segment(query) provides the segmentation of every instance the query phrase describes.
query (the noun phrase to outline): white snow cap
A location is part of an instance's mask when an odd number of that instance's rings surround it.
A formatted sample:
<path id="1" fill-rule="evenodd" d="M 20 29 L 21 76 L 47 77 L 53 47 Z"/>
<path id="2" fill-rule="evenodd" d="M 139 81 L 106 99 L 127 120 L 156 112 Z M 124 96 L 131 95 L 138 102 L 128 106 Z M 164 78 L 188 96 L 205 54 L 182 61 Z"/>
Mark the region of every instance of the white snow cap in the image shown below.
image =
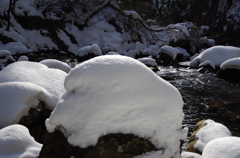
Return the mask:
<path id="1" fill-rule="evenodd" d="M 203 61 L 204 62 L 208 60 L 211 61 L 214 65 L 219 67 L 223 62 L 229 59 L 233 58 L 240 57 L 240 48 L 231 46 L 216 46 L 212 47 L 203 51 L 197 58 L 199 59 L 200 65 Z M 192 62 L 194 62 L 193 60 Z"/>
<path id="2" fill-rule="evenodd" d="M 143 63 L 148 66 L 156 67 L 157 65 L 156 60 L 149 57 L 145 57 L 143 58 L 138 58 L 137 60 Z"/>
<path id="3" fill-rule="evenodd" d="M 131 133 L 150 140 L 157 148 L 165 148 L 164 152 L 158 152 L 160 158 L 173 157 L 179 155 L 179 140 L 185 138 L 186 130 L 181 129 L 182 125 L 183 115 L 182 109 L 183 103 L 181 95 L 175 87 L 155 74 L 142 63 L 129 57 L 117 55 L 107 55 L 96 57 L 82 63 L 72 69 L 66 78 L 64 83 L 66 92 L 52 113 L 50 117 L 45 123 L 49 132 L 53 132 L 55 128 L 60 126 L 64 128 L 62 131 L 67 137 L 70 144 L 79 146 L 83 148 L 96 144 L 99 137 L 111 133 L 122 133 L 126 134 Z"/>
<path id="4" fill-rule="evenodd" d="M 240 57 L 236 57 L 238 58 L 234 58 L 227 60 L 220 65 L 220 68 L 224 70 L 225 69 L 227 68 L 240 69 Z"/>
<path id="5" fill-rule="evenodd" d="M 203 151 L 202 156 L 204 158 L 239 158 L 240 156 L 240 138 L 238 137 L 221 137 L 223 138 L 218 138 L 211 141 L 206 145 Z"/>
<path id="6" fill-rule="evenodd" d="M 0 130 L 0 157 L 3 158 L 31 158 L 38 157 L 40 151 L 42 147 L 42 144 L 37 143 L 34 139 L 29 133 L 28 129 L 25 127 L 21 125 L 11 125 Z"/>
<path id="7" fill-rule="evenodd" d="M 102 55 L 102 51 L 101 50 L 97 44 L 93 44 L 92 46 L 86 46 L 79 49 L 77 53 L 79 57 L 80 56 L 84 56 L 90 54 L 98 55 Z"/>
<path id="8" fill-rule="evenodd" d="M 68 64 L 58 60 L 54 59 L 46 59 L 39 62 L 40 63 L 45 65 L 49 68 L 53 68 L 61 70 L 67 73 L 71 70 L 71 68 Z"/>
<path id="9" fill-rule="evenodd" d="M 4 83 L 0 83 L 0 98 L 1 102 L 0 107 L 0 128 L 16 123 L 18 123 L 22 117 L 28 115 L 28 111 L 32 108 L 36 108 L 40 100 L 41 101 L 42 101 L 49 105 L 56 106 L 51 104 L 53 104 L 53 103 L 51 94 L 48 92 L 43 88 L 37 85 L 31 83 L 25 82 L 6 82 Z"/>
<path id="10" fill-rule="evenodd" d="M 20 56 L 17 61 L 28 61 L 29 59 L 27 56 L 23 55 L 24 56 Z"/>
<path id="11" fill-rule="evenodd" d="M 174 48 L 171 46 L 162 46 L 161 48 L 161 52 L 167 54 L 173 58 L 174 60 L 179 52 L 180 54 L 180 51 L 178 49 Z"/>
<path id="12" fill-rule="evenodd" d="M 60 70 L 54 69 L 50 69 L 46 66 L 42 64 L 34 62 L 24 61 L 20 61 L 22 62 L 16 62 L 11 64 L 6 67 L 1 71 L 0 72 L 0 83 L 7 82 L 29 82 L 37 85 L 43 88 L 51 94 L 51 104 L 49 104 L 47 108 L 52 109 L 54 108 L 57 103 L 59 99 L 65 91 L 64 86 L 63 87 L 64 80 L 67 74 L 64 72 Z"/>
<path id="13" fill-rule="evenodd" d="M 207 125 L 203 127 L 197 132 L 196 136 L 199 140 L 196 142 L 195 147 L 201 152 L 202 152 L 206 144 L 212 140 L 217 138 L 231 136 L 231 133 L 227 127 L 220 123 L 216 123 L 215 121 L 208 119 L 203 124 Z"/>
<path id="14" fill-rule="evenodd" d="M 5 63 L 9 60 L 14 61 L 16 60 L 12 57 L 10 52 L 6 50 L 0 50 L 0 68 L 3 69 L 5 65 Z"/>

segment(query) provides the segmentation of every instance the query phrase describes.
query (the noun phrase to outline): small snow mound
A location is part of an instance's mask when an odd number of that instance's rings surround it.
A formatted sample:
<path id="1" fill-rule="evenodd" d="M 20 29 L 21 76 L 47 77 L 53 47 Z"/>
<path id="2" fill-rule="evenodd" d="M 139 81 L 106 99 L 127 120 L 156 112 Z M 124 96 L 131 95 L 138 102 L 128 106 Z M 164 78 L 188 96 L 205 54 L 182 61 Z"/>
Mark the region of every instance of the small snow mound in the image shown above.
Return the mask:
<path id="1" fill-rule="evenodd" d="M 158 149 L 163 148 L 165 152 L 160 152 L 162 157 L 173 157 L 179 155 L 179 151 L 180 139 L 184 139 L 186 131 L 181 129 L 182 125 L 183 115 L 182 109 L 183 103 L 182 98 L 178 90 L 169 83 L 158 76 L 143 64 L 135 59 L 129 57 L 117 55 L 106 55 L 104 56 L 96 57 L 82 63 L 72 69 L 66 78 L 64 84 L 67 91 L 63 96 L 57 106 L 52 113 L 50 117 L 46 122 L 46 126 L 50 132 L 56 127 L 61 127 L 65 129 L 61 131 L 68 137 L 68 142 L 75 146 L 79 146 L 84 148 L 96 144 L 99 137 L 111 133 L 120 133 L 127 134 L 131 133 L 144 138 L 148 138 Z"/>
<path id="2" fill-rule="evenodd" d="M 93 44 L 92 46 L 86 46 L 79 49 L 77 53 L 79 57 L 80 56 L 84 56 L 90 54 L 96 55 L 97 56 L 102 55 L 102 51 L 101 50 L 97 44 Z"/>
<path id="3" fill-rule="evenodd" d="M 34 139 L 29 133 L 28 129 L 25 127 L 21 125 L 11 125 L 0 130 L 0 157 L 5 158 L 15 158 L 13 157 L 22 158 L 29 158 L 38 157 L 40 151 L 42 147 L 42 144 L 37 143 Z"/>
<path id="4" fill-rule="evenodd" d="M 61 70 L 67 73 L 71 70 L 71 68 L 68 64 L 55 59 L 46 59 L 39 62 L 40 63 L 45 65 L 49 68 L 53 68 Z"/>
<path id="5" fill-rule="evenodd" d="M 169 55 L 170 56 L 174 59 L 175 59 L 177 55 L 180 51 L 178 49 L 174 48 L 171 46 L 162 46 L 161 48 L 161 52 L 162 52 Z"/>
<path id="6" fill-rule="evenodd" d="M 121 55 L 115 52 L 111 52 L 113 51 L 109 52 L 105 55 Z"/>
<path id="7" fill-rule="evenodd" d="M 240 69 L 240 57 L 236 57 L 238 58 L 234 58 L 227 60 L 220 65 L 220 68 L 224 70 L 224 69 L 231 68 L 236 69 Z"/>
<path id="8" fill-rule="evenodd" d="M 23 55 L 24 56 L 20 56 L 17 61 L 28 61 L 29 59 L 27 56 Z"/>
<path id="9" fill-rule="evenodd" d="M 215 121 L 208 119 L 203 124 L 207 125 L 203 127 L 197 132 L 196 136 L 199 140 L 196 142 L 195 147 L 201 152 L 202 152 L 206 144 L 212 140 L 218 138 L 222 137 L 226 137 L 231 136 L 231 133 L 227 127 L 222 124 L 218 123 L 215 122 Z"/>
<path id="10" fill-rule="evenodd" d="M 211 141 L 206 145 L 203 151 L 202 156 L 204 158 L 239 158 L 240 156 L 240 138 L 238 137 L 221 137 L 223 138 L 218 138 Z"/>
<path id="11" fill-rule="evenodd" d="M 137 60 L 143 63 L 148 66 L 156 67 L 157 65 L 156 60 L 148 57 L 143 57 L 145 58 L 138 58 Z"/>

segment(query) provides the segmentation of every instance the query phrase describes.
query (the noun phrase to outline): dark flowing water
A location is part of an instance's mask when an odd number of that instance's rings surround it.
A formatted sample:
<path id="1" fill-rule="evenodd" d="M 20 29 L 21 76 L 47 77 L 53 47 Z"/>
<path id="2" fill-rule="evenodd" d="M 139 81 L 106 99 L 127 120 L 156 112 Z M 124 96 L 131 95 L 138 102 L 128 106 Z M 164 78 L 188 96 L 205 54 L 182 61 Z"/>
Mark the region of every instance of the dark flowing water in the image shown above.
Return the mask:
<path id="1" fill-rule="evenodd" d="M 229 128 L 233 135 L 240 136 L 240 84 L 236 82 L 220 79 L 214 76 L 214 74 L 203 74 L 198 72 L 197 70 L 184 68 L 178 68 L 170 66 L 168 67 L 159 67 L 160 71 L 156 73 L 161 76 L 165 76 L 172 79 L 168 81 L 176 87 L 180 92 L 183 98 L 184 102 L 183 113 L 184 111 L 185 117 L 183 122 L 183 126 L 189 127 L 189 135 L 193 129 L 195 124 L 199 121 L 205 119 L 211 119 L 215 121 L 223 124 Z"/>

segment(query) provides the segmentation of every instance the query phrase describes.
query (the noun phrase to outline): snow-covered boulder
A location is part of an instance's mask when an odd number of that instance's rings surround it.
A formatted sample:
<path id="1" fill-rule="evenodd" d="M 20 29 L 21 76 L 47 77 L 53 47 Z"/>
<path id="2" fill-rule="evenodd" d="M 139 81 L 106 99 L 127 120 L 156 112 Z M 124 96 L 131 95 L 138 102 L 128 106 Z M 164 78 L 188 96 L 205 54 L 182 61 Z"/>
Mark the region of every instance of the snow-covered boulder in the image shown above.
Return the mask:
<path id="1" fill-rule="evenodd" d="M 239 158 L 240 156 L 240 138 L 238 137 L 220 137 L 222 138 L 218 138 L 211 141 L 206 145 L 203 151 L 202 156 L 204 158 Z"/>
<path id="2" fill-rule="evenodd" d="M 78 50 L 77 55 L 81 57 L 89 55 L 93 55 L 96 56 L 102 55 L 102 51 L 101 50 L 97 44 L 92 44 L 94 45 L 88 46 L 83 47 Z"/>
<path id="3" fill-rule="evenodd" d="M 0 50 L 0 70 L 4 68 L 8 63 L 9 62 L 15 62 L 15 59 L 12 57 L 10 52 L 6 50 Z"/>
<path id="4" fill-rule="evenodd" d="M 51 101 L 47 106 L 48 109 L 53 109 L 56 105 L 57 103 L 60 99 L 62 95 L 65 91 L 63 84 L 64 84 L 64 80 L 67 74 L 64 72 L 60 70 L 56 69 L 51 69 L 44 65 L 39 63 L 26 61 L 22 61 L 20 62 L 16 62 L 11 64 L 6 67 L 1 71 L 0 72 L 0 83 L 9 82 L 27 82 L 35 84 L 43 88 L 50 94 L 51 94 Z"/>
<path id="5" fill-rule="evenodd" d="M 183 102 L 180 94 L 176 88 L 166 81 L 162 79 L 140 62 L 134 59 L 128 57 L 116 55 L 107 55 L 94 58 L 84 62 L 72 69 L 66 78 L 64 84 L 66 91 L 57 106 L 52 113 L 50 117 L 46 122 L 46 126 L 49 132 L 59 129 L 64 133 L 68 141 L 71 145 L 83 148 L 96 145 L 99 137 L 113 133 L 132 134 L 142 138 L 146 138 L 159 150 L 152 153 L 147 154 L 141 157 L 152 157 L 155 153 L 159 158 L 174 157 L 179 157 L 179 152 L 180 140 L 184 138 L 186 133 L 186 129 L 182 129 L 183 112 L 182 111 Z"/>
<path id="6" fill-rule="evenodd" d="M 215 121 L 209 119 L 199 122 L 197 125 L 199 126 L 193 134 L 192 133 L 191 140 L 191 144 L 189 143 L 187 147 L 187 150 L 190 151 L 202 153 L 203 150 L 207 143 L 214 139 L 222 137 L 226 137 L 231 136 L 231 133 L 227 127 L 220 123 L 216 123 Z M 191 147 L 192 146 L 194 147 Z"/>
<path id="7" fill-rule="evenodd" d="M 3 158 L 31 158 L 38 157 L 40 151 L 42 147 L 42 144 L 37 143 L 29 133 L 28 129 L 25 127 L 21 125 L 11 125 L 0 130 L 0 157 Z"/>
<path id="8" fill-rule="evenodd" d="M 221 64 L 225 61 L 232 58 L 240 57 L 240 48 L 231 46 L 216 46 L 212 47 L 203 51 L 200 55 L 193 60 L 192 61 L 190 64 L 191 65 L 197 66 L 202 63 L 208 60 L 212 62 L 215 67 L 220 67 Z M 200 63 L 196 63 L 197 58 L 199 62 Z"/>
<path id="9" fill-rule="evenodd" d="M 240 57 L 236 57 L 238 58 L 232 58 L 228 60 L 227 60 L 220 65 L 220 70 L 215 74 L 220 78 L 232 80 L 239 80 L 240 78 Z"/>
<path id="10" fill-rule="evenodd" d="M 160 59 L 164 61 L 164 64 L 174 64 L 178 62 L 178 61 L 182 61 L 183 57 L 183 54 L 179 52 L 181 51 L 171 46 L 164 45 L 166 46 L 162 46 L 161 49 Z"/>
<path id="11" fill-rule="evenodd" d="M 157 67 L 157 65 L 156 60 L 149 57 L 146 57 L 142 58 L 138 58 L 137 60 L 141 62 L 147 66 L 152 67 Z"/>
<path id="12" fill-rule="evenodd" d="M 31 108 L 36 108 L 38 105 L 40 101 L 45 102 L 46 105 L 53 107 L 55 106 L 55 103 L 54 96 L 46 90 L 38 85 L 26 82 L 3 82 L 5 83 L 0 83 L 0 98 L 1 102 L 0 107 L 0 128 L 13 124 L 18 123 L 22 117 L 28 115 Z"/>
<path id="13" fill-rule="evenodd" d="M 58 60 L 54 59 L 46 59 L 39 62 L 40 63 L 45 65 L 49 68 L 53 68 L 61 70 L 67 73 L 71 70 L 71 68 L 68 64 Z"/>
<path id="14" fill-rule="evenodd" d="M 21 56 L 16 60 L 19 61 L 28 61 L 29 59 L 27 56 L 23 55 Z"/>
<path id="15" fill-rule="evenodd" d="M 179 53 L 177 54 L 183 54 L 183 59 L 184 61 L 190 59 L 190 55 L 187 51 L 186 49 L 179 47 L 173 47 L 178 50 L 179 50 Z"/>
<path id="16" fill-rule="evenodd" d="M 220 65 L 220 69 L 224 70 L 227 69 L 240 69 L 240 57 L 236 57 L 238 58 L 232 58 L 228 60 L 227 60 Z"/>

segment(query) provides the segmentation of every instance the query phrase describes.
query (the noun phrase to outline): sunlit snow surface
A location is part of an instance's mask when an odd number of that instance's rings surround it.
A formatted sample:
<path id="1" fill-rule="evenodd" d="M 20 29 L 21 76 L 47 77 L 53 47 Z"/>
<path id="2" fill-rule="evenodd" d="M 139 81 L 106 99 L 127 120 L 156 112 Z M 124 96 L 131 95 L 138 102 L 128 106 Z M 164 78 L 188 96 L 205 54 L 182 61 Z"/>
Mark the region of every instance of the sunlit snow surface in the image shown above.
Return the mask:
<path id="1" fill-rule="evenodd" d="M 60 70 L 55 69 L 51 69 L 44 65 L 39 63 L 26 61 L 19 61 L 21 62 L 16 62 L 11 64 L 6 67 L 1 71 L 0 72 L 0 83 L 11 82 L 27 82 L 35 84 L 43 88 L 51 95 L 51 100 L 48 102 L 50 103 L 48 106 L 49 109 L 53 109 L 64 92 L 65 91 L 63 85 L 64 80 L 67 74 L 64 72 Z"/>
<path id="2" fill-rule="evenodd" d="M 156 152 L 158 156 L 164 158 L 174 156 L 179 157 L 179 140 L 185 138 L 186 130 L 181 130 L 182 126 L 183 114 L 182 110 L 183 102 L 180 94 L 177 89 L 167 82 L 156 75 L 143 64 L 137 60 L 127 57 L 116 55 L 109 55 L 94 58 L 82 63 L 71 70 L 65 80 L 66 92 L 46 123 L 47 128 L 49 132 L 53 132 L 55 128 L 62 127 L 63 131 L 68 138 L 68 142 L 73 145 L 77 145 L 83 148 L 97 143 L 98 138 L 109 133 L 131 133 L 150 140 L 157 148 L 164 148 L 164 152 L 160 151 Z"/>

